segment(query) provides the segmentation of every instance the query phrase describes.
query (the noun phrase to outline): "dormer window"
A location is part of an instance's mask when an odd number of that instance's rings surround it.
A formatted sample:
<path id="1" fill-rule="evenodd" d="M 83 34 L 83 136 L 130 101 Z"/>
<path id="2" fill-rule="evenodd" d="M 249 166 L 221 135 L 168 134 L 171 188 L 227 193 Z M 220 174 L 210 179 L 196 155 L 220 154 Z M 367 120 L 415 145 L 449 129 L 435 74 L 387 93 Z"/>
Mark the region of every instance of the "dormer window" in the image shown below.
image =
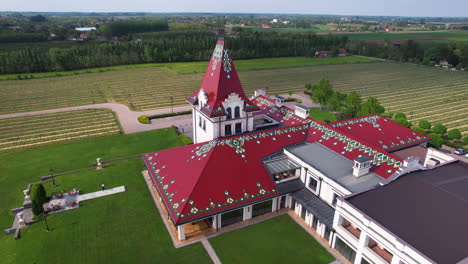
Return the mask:
<path id="1" fill-rule="evenodd" d="M 235 118 L 240 118 L 240 108 L 241 107 L 237 106 L 235 108 Z"/>
<path id="2" fill-rule="evenodd" d="M 232 110 L 230 107 L 226 109 L 227 115 L 227 119 L 232 119 Z"/>

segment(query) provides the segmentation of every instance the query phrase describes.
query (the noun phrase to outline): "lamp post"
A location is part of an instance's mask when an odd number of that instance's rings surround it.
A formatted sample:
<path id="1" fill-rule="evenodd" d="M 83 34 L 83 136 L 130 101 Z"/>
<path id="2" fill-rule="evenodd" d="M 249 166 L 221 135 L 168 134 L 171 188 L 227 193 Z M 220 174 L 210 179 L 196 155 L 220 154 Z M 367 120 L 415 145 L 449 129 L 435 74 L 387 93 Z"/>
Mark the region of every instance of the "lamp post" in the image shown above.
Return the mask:
<path id="1" fill-rule="evenodd" d="M 45 212 L 43 212 L 44 219 L 46 227 L 46 232 L 50 232 L 50 231 L 47 221 L 47 213 Z"/>
<path id="2" fill-rule="evenodd" d="M 170 98 L 171 102 L 171 113 L 173 113 L 173 104 L 174 100 L 172 95 Z"/>
<path id="3" fill-rule="evenodd" d="M 54 170 L 53 169 L 49 169 L 51 170 L 49 171 L 52 178 L 53 183 L 53 187 L 56 187 L 57 186 L 55 181 Z"/>

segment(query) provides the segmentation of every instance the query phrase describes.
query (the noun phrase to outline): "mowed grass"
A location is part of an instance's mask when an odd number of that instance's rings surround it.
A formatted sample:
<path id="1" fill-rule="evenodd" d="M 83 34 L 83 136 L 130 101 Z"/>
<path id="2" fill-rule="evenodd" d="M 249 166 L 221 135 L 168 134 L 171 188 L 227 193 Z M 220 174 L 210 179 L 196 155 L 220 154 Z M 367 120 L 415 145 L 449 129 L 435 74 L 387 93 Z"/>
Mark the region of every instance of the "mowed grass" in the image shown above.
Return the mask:
<path id="1" fill-rule="evenodd" d="M 238 71 L 246 93 L 252 96 L 254 89 L 266 89 L 270 95 L 292 91 L 303 92 L 305 83 L 315 83 L 321 78 L 329 78 L 333 84 L 334 89 L 343 92 L 357 91 L 364 99 L 369 96 L 376 96 L 390 113 L 404 112 L 411 121 L 417 122 L 423 118 L 435 123 L 444 123 L 449 129 L 458 128 L 464 134 L 468 134 L 468 74 L 464 72 L 455 72 L 424 66 L 386 62 L 375 62 L 373 63 L 339 64 Z M 70 76 L 16 81 L 0 81 L 0 114 L 30 111 L 112 101 L 123 103 L 137 110 L 146 110 L 171 107 L 170 97 L 174 97 L 174 105 L 186 105 L 185 98 L 199 88 L 204 73 L 180 74 L 164 67 L 146 67 Z"/>
<path id="2" fill-rule="evenodd" d="M 222 263 L 301 263 L 328 264 L 334 260 L 333 256 L 325 249 L 312 237 L 308 234 L 295 222 L 287 215 L 283 215 L 269 220 L 215 237 L 209 240 Z"/>
<path id="3" fill-rule="evenodd" d="M 419 32 L 355 32 L 334 32 L 330 33 L 342 36 L 346 36 L 352 40 L 372 40 L 395 39 L 405 40 L 407 39 L 437 41 L 468 41 L 468 32 L 459 30 L 460 31 L 431 31 L 427 32 L 423 31 Z"/>
<path id="4" fill-rule="evenodd" d="M 210 259 L 200 243 L 177 249 L 173 245 L 169 235 L 155 206 L 146 184 L 140 173 L 145 168 L 139 157 L 125 160 L 111 162 L 102 170 L 94 170 L 56 177 L 58 187 L 52 188 L 51 183 L 45 184 L 48 193 L 77 188 L 83 193 L 98 191 L 103 182 L 107 188 L 125 186 L 126 192 L 86 201 L 80 204 L 80 208 L 48 216 L 48 222 L 52 232 L 46 233 L 43 221 L 34 224 L 22 231 L 22 239 L 15 241 L 13 236 L 0 236 L 0 249 L 1 263 L 209 263 Z M 0 225 L 3 229 L 11 227 L 13 216 L 9 214 L 9 209 L 21 206 L 23 197 L 22 192 L 30 182 L 37 182 L 40 176 L 47 175 L 50 168 L 54 169 L 56 173 L 90 167 L 97 157 L 101 157 L 105 160 L 125 156 L 170 148 L 182 145 L 173 128 L 127 135 L 110 136 L 19 151 L 0 154 Z"/>
<path id="5" fill-rule="evenodd" d="M 0 119 L 0 152 L 16 150 L 24 148 L 28 148 L 68 141 L 115 134 L 120 134 L 120 127 L 112 111 L 107 109 L 91 109 L 56 113 L 19 117 Z"/>
<path id="6" fill-rule="evenodd" d="M 325 122 L 327 121 L 332 122 L 337 121 L 337 120 L 336 116 L 332 113 L 325 110 L 323 110 L 319 108 L 310 108 L 309 115 L 312 118 L 321 122 Z"/>

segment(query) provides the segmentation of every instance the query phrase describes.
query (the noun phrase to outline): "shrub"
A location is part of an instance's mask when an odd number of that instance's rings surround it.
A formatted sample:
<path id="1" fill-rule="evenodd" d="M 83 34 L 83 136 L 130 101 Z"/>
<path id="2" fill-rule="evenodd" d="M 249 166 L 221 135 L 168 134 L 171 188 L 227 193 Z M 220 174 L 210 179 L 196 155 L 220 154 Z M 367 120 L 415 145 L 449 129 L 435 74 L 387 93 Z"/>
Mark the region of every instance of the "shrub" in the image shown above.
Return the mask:
<path id="1" fill-rule="evenodd" d="M 433 129 L 433 132 L 439 134 L 444 134 L 447 132 L 447 128 L 444 125 L 440 124 L 436 124 Z"/>
<path id="2" fill-rule="evenodd" d="M 400 112 L 394 115 L 394 117 L 395 121 L 397 119 L 404 118 L 406 121 L 407 118 L 405 114 Z"/>
<path id="3" fill-rule="evenodd" d="M 294 91 L 288 91 L 288 93 L 291 97 L 294 93 Z"/>
<path id="4" fill-rule="evenodd" d="M 397 123 L 406 127 L 409 127 L 410 126 L 410 122 L 407 121 L 406 118 L 404 118 L 400 117 L 400 118 L 395 119 L 395 123 L 396 121 Z"/>
<path id="5" fill-rule="evenodd" d="M 35 184 L 31 187 L 30 198 L 31 196 L 32 206 L 32 210 L 34 214 L 35 215 L 39 215 L 44 212 L 43 205 L 46 201 L 46 193 L 45 189 L 42 184 Z"/>
<path id="6" fill-rule="evenodd" d="M 193 144 L 193 141 L 188 137 L 184 134 L 180 134 L 179 137 L 183 143 L 184 145 L 188 145 Z"/>
<path id="7" fill-rule="evenodd" d="M 447 134 L 449 138 L 454 139 L 460 139 L 462 136 L 461 132 L 457 129 L 453 129 L 449 131 L 448 132 Z"/>
<path id="8" fill-rule="evenodd" d="M 289 98 L 285 99 L 285 102 L 293 102 L 293 101 L 298 103 L 302 103 L 302 100 L 301 100 L 297 98 L 291 97 L 287 97 Z"/>
<path id="9" fill-rule="evenodd" d="M 412 130 L 416 132 L 424 135 L 425 134 L 425 130 L 420 127 L 414 126 L 410 128 L 412 129 Z"/>
<path id="10" fill-rule="evenodd" d="M 143 115 L 142 115 L 137 118 L 138 122 L 142 123 L 143 124 L 149 124 L 151 123 L 149 118 L 147 117 L 149 116 Z"/>
<path id="11" fill-rule="evenodd" d="M 432 133 L 428 135 L 432 140 L 429 143 L 429 145 L 433 147 L 438 149 L 442 147 L 442 145 L 444 142 L 442 138 L 439 134 Z"/>
<path id="12" fill-rule="evenodd" d="M 420 128 L 425 129 L 430 129 L 432 125 L 431 124 L 429 121 L 425 120 L 420 120 L 418 124 Z"/>
<path id="13" fill-rule="evenodd" d="M 468 136 L 465 136 L 463 140 L 464 145 L 465 144 L 468 144 Z"/>
<path id="14" fill-rule="evenodd" d="M 305 89 L 311 90 L 310 89 L 312 88 L 312 84 L 311 83 L 307 83 L 306 85 L 305 83 Z"/>
<path id="15" fill-rule="evenodd" d="M 177 112 L 173 113 L 169 113 L 157 115 L 150 116 L 147 118 L 151 119 L 154 119 L 170 117 L 174 116 L 190 114 L 193 112 L 190 110 L 187 111 Z"/>

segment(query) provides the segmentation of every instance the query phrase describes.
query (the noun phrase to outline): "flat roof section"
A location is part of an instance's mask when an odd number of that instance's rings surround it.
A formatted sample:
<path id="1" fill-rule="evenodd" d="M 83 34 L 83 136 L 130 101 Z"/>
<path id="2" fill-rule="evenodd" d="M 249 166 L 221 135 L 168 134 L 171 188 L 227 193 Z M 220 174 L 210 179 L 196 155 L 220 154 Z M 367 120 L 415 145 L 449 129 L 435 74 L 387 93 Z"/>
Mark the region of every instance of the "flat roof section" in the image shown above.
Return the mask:
<path id="1" fill-rule="evenodd" d="M 285 149 L 303 161 L 316 169 L 328 177 L 352 192 L 358 192 L 366 190 L 378 185 L 384 179 L 371 171 L 367 174 L 359 177 L 353 176 L 353 161 L 350 160 L 324 146 L 317 142 L 313 143 L 307 143 L 286 148 Z"/>
<path id="2" fill-rule="evenodd" d="M 460 161 L 459 161 L 430 170 L 419 171 L 404 175 L 387 185 L 347 198 L 346 201 L 377 222 L 389 231 L 405 241 L 410 245 L 437 263 L 457 263 L 468 256 L 468 164 Z"/>

